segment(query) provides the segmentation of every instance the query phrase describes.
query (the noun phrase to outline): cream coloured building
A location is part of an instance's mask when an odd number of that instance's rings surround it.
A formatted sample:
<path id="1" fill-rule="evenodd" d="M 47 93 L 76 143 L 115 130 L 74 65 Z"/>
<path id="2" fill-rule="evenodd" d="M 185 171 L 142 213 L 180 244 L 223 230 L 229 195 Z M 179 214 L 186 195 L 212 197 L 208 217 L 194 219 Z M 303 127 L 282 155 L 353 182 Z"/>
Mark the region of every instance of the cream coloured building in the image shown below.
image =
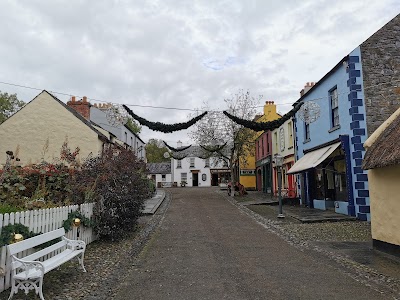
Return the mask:
<path id="1" fill-rule="evenodd" d="M 69 148 L 74 151 L 78 146 L 80 150 L 78 159 L 82 160 L 90 155 L 97 156 L 102 150 L 104 144 L 113 143 L 113 136 L 103 130 L 98 129 L 88 120 L 75 110 L 65 104 L 53 95 L 44 90 L 20 110 L 0 125 L 0 165 L 4 165 L 6 158 L 5 152 L 10 150 L 19 158 L 22 165 L 33 163 L 38 163 L 42 161 L 53 162 L 59 158 L 62 145 L 67 139 Z"/>
<path id="2" fill-rule="evenodd" d="M 363 169 L 368 169 L 369 196 L 370 200 L 371 218 L 371 230 L 374 248 L 393 254 L 400 256 L 400 187 L 400 108 L 386 121 L 368 138 L 364 144 L 366 152 L 362 165 Z"/>

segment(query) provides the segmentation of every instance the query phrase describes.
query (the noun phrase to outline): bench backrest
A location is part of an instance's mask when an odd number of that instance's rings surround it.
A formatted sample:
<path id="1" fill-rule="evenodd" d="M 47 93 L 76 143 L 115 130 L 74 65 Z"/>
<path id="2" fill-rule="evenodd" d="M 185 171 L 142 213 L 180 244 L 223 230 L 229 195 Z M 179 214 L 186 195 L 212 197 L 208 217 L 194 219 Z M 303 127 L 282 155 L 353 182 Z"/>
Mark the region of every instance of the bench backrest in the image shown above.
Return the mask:
<path id="1" fill-rule="evenodd" d="M 24 240 L 7 246 L 10 255 L 14 255 L 25 250 L 27 250 L 33 248 L 42 244 L 53 240 L 61 237 L 65 235 L 65 231 L 64 227 L 59 229 L 55 230 Z M 39 254 L 40 251 L 36 252 Z M 62 242 L 55 244 L 56 245 L 60 243 Z M 35 259 L 30 259 L 33 260 Z"/>

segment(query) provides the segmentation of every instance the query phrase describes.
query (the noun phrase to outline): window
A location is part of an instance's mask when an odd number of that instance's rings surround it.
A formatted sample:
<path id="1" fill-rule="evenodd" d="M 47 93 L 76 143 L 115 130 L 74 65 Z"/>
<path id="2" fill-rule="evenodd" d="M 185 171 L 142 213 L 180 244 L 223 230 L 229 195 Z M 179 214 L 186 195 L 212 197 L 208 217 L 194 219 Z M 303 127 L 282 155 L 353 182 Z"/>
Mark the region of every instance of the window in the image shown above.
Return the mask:
<path id="1" fill-rule="evenodd" d="M 309 141 L 310 139 L 310 124 L 306 122 L 304 122 L 304 141 Z"/>
<path id="2" fill-rule="evenodd" d="M 131 137 L 131 145 L 132 149 L 134 146 L 133 141 L 133 137 Z"/>
<path id="3" fill-rule="evenodd" d="M 125 132 L 125 143 L 127 144 L 128 143 L 127 132 Z"/>
<path id="4" fill-rule="evenodd" d="M 266 136 L 267 151 L 267 154 L 270 154 L 270 148 L 269 137 L 268 133 L 264 135 Z"/>
<path id="5" fill-rule="evenodd" d="M 289 147 L 293 147 L 294 142 L 293 137 L 293 129 L 292 122 L 289 122 L 288 125 L 288 133 L 289 143 L 288 147 L 291 148 Z"/>
<path id="6" fill-rule="evenodd" d="M 262 135 L 261 138 L 261 154 L 263 158 L 264 156 L 264 135 Z"/>
<path id="7" fill-rule="evenodd" d="M 166 175 L 164 174 L 162 174 L 162 181 L 166 181 Z"/>
<path id="8" fill-rule="evenodd" d="M 275 131 L 274 134 L 275 150 L 276 151 L 278 151 L 278 138 L 277 131 Z"/>
<path id="9" fill-rule="evenodd" d="M 195 166 L 195 158 L 190 158 L 190 168 L 194 168 Z"/>
<path id="10" fill-rule="evenodd" d="M 208 158 L 206 159 L 205 160 L 205 168 L 210 167 L 210 159 Z"/>
<path id="11" fill-rule="evenodd" d="M 330 105 L 331 111 L 331 127 L 333 128 L 339 126 L 339 117 L 338 98 L 338 92 L 336 86 L 334 89 L 329 92 Z"/>
<path id="12" fill-rule="evenodd" d="M 181 173 L 181 183 L 182 181 L 187 182 L 187 173 Z"/>
<path id="13" fill-rule="evenodd" d="M 177 168 L 182 168 L 182 161 L 181 160 L 177 160 Z"/>

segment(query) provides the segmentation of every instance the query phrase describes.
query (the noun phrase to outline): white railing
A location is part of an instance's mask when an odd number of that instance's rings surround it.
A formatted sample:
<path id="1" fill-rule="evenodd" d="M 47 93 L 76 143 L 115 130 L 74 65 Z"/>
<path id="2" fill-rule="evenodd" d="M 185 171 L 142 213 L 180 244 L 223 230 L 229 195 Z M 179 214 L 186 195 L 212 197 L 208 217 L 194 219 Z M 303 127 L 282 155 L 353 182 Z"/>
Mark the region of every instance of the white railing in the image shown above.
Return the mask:
<path id="1" fill-rule="evenodd" d="M 5 214 L 0 214 L 0 234 L 3 227 L 12 224 L 20 223 L 28 227 L 30 231 L 37 233 L 45 233 L 62 227 L 64 221 L 68 219 L 68 214 L 79 209 L 82 214 L 89 218 L 93 215 L 93 211 L 94 203 L 84 203 L 86 204 L 60 207 L 47 209 L 35 210 Z M 10 260 L 7 254 L 6 246 L 0 247 L 0 293 L 10 287 L 11 272 L 10 269 Z M 93 229 L 82 226 L 78 228 L 74 227 L 65 235 L 71 239 L 77 239 L 85 241 L 87 245 L 97 239 Z"/>

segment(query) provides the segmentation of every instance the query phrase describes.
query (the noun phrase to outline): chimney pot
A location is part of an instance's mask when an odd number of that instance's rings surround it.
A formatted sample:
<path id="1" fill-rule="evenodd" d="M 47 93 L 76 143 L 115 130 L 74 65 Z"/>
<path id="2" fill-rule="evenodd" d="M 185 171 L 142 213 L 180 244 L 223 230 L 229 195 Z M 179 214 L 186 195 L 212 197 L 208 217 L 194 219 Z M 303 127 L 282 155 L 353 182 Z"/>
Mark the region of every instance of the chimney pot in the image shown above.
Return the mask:
<path id="1" fill-rule="evenodd" d="M 76 97 L 74 96 L 73 97 L 72 95 L 71 100 L 73 103 L 76 101 Z"/>
<path id="2" fill-rule="evenodd" d="M 85 96 L 83 96 L 83 103 L 86 103 L 87 101 L 87 97 Z"/>

